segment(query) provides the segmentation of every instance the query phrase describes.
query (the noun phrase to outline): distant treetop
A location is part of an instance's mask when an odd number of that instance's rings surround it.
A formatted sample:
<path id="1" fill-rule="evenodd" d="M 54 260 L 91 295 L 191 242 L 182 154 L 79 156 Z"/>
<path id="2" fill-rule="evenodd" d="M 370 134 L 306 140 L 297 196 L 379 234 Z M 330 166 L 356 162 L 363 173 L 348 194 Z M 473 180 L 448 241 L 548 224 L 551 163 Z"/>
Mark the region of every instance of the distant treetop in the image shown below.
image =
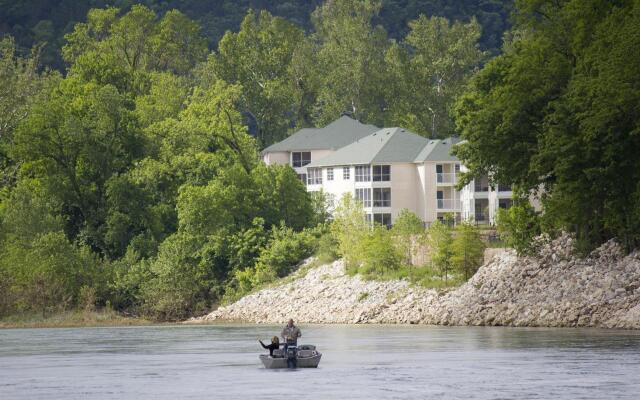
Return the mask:
<path id="1" fill-rule="evenodd" d="M 237 31 L 248 9 L 267 10 L 274 15 L 283 17 L 307 30 L 312 30 L 311 13 L 324 2 L 320 0 L 224 0 L 212 2 L 205 2 L 194 0 L 110 0 L 0 0 L 0 36 L 7 34 L 14 36 L 18 46 L 25 54 L 34 44 L 46 42 L 41 57 L 41 64 L 63 71 L 64 64 L 61 54 L 65 34 L 72 32 L 76 22 L 86 22 L 87 12 L 92 8 L 116 7 L 126 12 L 135 4 L 144 4 L 161 15 L 175 8 L 200 24 L 211 49 L 215 49 L 226 30 Z M 409 31 L 408 22 L 417 18 L 420 14 L 445 17 L 451 20 L 468 21 L 474 16 L 482 27 L 481 48 L 495 54 L 499 52 L 503 34 L 509 27 L 509 17 L 513 1 L 483 0 L 381 0 L 382 6 L 376 23 L 384 27 L 391 39 L 401 40 Z"/>

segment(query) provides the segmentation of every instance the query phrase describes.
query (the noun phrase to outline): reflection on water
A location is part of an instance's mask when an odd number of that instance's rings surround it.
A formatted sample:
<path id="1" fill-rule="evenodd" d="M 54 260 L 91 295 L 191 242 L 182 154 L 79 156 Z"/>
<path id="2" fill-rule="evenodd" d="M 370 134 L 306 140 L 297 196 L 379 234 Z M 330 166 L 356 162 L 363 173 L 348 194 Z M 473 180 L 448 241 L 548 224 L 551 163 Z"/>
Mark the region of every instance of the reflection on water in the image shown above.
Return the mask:
<path id="1" fill-rule="evenodd" d="M 639 399 L 640 385 L 640 332 L 598 330 L 391 326 L 302 326 L 303 343 L 316 344 L 324 356 L 318 370 L 264 370 L 256 355 L 263 351 L 256 342 L 258 338 L 267 339 L 280 331 L 280 327 L 257 325 L 225 326 L 196 326 L 7 330 L 0 330 L 0 399 L 96 399 L 107 398 L 130 399 L 237 399 L 278 399 L 293 396 L 298 399 L 450 399 Z"/>

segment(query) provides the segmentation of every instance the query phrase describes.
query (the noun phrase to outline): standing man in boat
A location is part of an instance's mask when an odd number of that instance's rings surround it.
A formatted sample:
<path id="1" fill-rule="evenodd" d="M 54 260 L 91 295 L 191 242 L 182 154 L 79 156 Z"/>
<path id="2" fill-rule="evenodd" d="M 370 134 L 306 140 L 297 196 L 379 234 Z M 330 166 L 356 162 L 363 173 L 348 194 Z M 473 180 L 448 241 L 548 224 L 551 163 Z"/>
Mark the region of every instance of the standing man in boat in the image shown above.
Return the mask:
<path id="1" fill-rule="evenodd" d="M 289 319 L 288 323 L 283 329 L 281 335 L 285 339 L 284 350 L 285 356 L 287 359 L 287 368 L 297 368 L 297 341 L 298 337 L 301 337 L 301 332 L 299 328 L 294 325 L 293 319 Z M 289 346 L 293 347 L 290 350 Z"/>
<path id="2" fill-rule="evenodd" d="M 297 345 L 297 339 L 301 336 L 301 332 L 298 327 L 294 325 L 293 319 L 289 319 L 288 323 L 283 329 L 281 335 L 285 342 L 285 352 L 288 345 Z"/>

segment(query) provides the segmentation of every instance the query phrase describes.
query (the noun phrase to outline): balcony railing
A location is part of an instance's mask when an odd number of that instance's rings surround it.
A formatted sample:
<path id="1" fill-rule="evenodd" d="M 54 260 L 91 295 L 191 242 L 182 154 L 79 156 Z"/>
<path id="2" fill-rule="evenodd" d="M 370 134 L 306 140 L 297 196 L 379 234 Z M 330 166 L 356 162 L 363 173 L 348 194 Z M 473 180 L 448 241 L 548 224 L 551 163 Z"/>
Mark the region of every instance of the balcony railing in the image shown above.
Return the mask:
<path id="1" fill-rule="evenodd" d="M 456 210 L 461 209 L 461 201 L 458 199 L 437 199 L 437 209 L 442 210 Z"/>
<path id="2" fill-rule="evenodd" d="M 437 183 L 440 184 L 453 184 L 457 183 L 457 174 L 453 173 L 437 173 Z"/>
<path id="3" fill-rule="evenodd" d="M 475 213 L 475 222 L 478 223 L 482 224 L 483 223 L 487 223 L 489 222 L 489 218 L 488 214 L 484 213 Z"/>

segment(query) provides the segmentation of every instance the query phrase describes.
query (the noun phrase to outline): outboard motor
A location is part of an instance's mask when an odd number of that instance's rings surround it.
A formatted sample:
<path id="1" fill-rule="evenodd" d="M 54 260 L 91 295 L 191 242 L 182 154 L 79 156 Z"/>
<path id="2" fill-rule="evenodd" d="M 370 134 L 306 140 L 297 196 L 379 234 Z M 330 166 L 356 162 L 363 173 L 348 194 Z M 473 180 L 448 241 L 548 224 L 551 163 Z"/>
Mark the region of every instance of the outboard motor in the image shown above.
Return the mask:
<path id="1" fill-rule="evenodd" d="M 297 366 L 297 346 L 295 345 L 288 345 L 287 348 L 285 357 L 287 358 L 287 367 L 290 368 L 296 368 Z"/>

